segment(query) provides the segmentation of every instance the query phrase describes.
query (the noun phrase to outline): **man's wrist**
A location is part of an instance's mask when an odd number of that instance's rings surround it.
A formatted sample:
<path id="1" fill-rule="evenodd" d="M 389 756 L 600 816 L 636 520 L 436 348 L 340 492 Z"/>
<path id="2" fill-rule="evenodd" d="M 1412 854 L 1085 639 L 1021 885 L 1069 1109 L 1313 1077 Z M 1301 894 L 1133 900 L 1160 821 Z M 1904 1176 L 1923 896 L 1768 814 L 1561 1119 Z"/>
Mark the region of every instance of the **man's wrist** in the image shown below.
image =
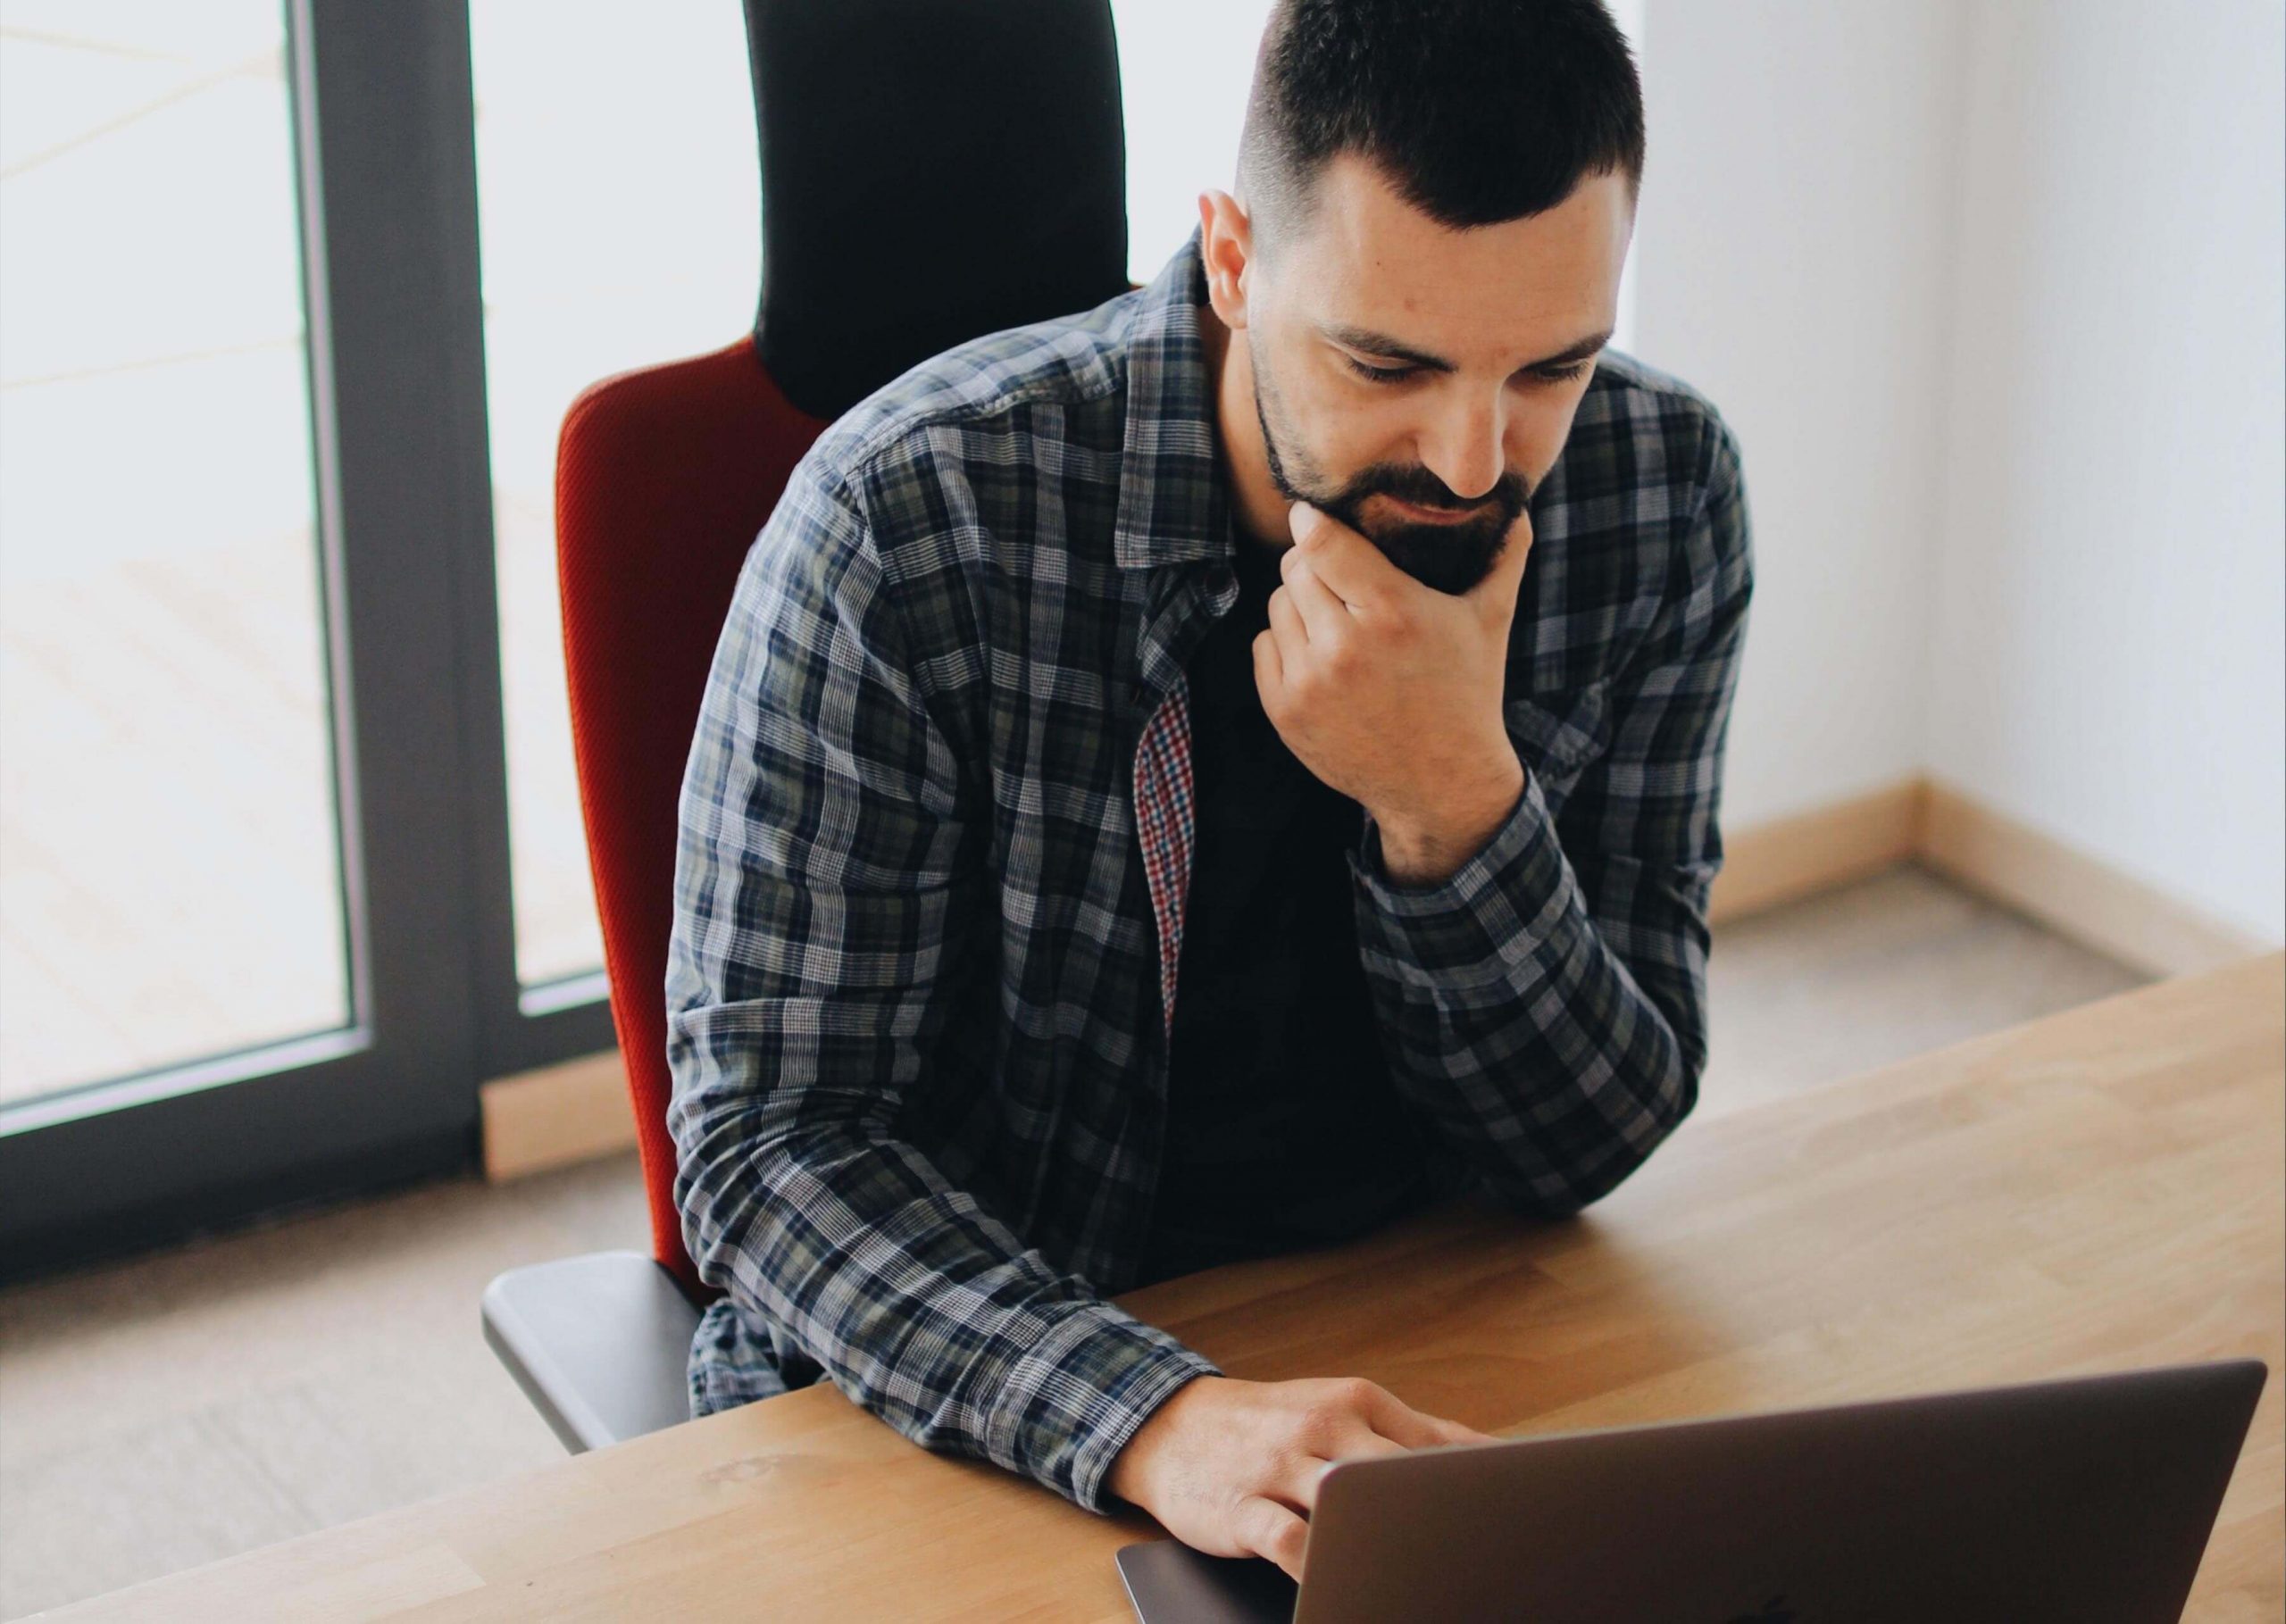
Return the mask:
<path id="1" fill-rule="evenodd" d="M 1430 887 L 1444 883 L 1487 845 L 1514 811 L 1526 784 L 1523 764 L 1512 753 L 1506 758 L 1507 770 L 1494 777 L 1485 788 L 1455 798 L 1432 817 L 1385 819 L 1375 812 L 1382 870 L 1391 883 L 1409 887 Z"/>
<path id="2" fill-rule="evenodd" d="M 1108 1494 L 1147 1511 L 1150 1510 L 1151 1494 L 1148 1478 L 1152 1456 L 1161 1445 L 1164 1434 L 1173 1423 L 1169 1412 L 1176 1400 L 1212 1378 L 1203 1373 L 1188 1379 L 1153 1409 L 1114 1457 L 1104 1475 L 1103 1487 Z"/>

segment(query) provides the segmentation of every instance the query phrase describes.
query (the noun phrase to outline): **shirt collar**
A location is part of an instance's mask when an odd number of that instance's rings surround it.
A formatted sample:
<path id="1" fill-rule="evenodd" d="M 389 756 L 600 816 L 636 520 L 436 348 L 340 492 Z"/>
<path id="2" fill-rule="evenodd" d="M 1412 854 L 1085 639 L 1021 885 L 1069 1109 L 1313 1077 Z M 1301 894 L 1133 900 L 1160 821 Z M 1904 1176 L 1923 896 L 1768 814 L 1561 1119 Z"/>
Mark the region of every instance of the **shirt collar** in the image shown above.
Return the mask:
<path id="1" fill-rule="evenodd" d="M 1115 562 L 1124 569 L 1228 557 L 1232 548 L 1229 498 L 1222 463 L 1215 406 L 1200 322 L 1210 320 L 1198 225 L 1139 296 L 1128 329 L 1127 395 L 1119 500 L 1113 537 Z"/>

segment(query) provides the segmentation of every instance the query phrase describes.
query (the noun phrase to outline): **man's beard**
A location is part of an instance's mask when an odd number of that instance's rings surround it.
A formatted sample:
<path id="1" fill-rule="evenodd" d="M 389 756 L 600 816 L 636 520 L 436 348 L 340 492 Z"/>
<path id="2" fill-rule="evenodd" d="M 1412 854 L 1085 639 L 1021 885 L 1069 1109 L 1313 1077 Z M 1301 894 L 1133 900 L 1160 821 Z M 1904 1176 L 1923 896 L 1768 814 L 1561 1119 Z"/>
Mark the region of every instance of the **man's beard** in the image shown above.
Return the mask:
<path id="1" fill-rule="evenodd" d="M 1306 502 L 1368 538 L 1400 570 L 1428 587 L 1454 595 L 1467 593 L 1488 575 L 1502 554 L 1507 533 L 1530 500 L 1531 491 L 1520 476 L 1506 471 L 1490 492 L 1473 504 L 1458 504 L 1449 489 L 1425 468 L 1398 469 L 1378 464 L 1362 471 L 1339 491 L 1319 492 L 1296 483 L 1282 458 L 1264 404 L 1263 373 L 1257 354 L 1254 370 L 1255 398 L 1271 479 L 1288 501 Z M 1381 493 L 1427 508 L 1454 510 L 1468 505 L 1475 510 L 1472 517 L 1448 523 L 1420 522 L 1371 526 L 1363 513 L 1367 498 Z"/>

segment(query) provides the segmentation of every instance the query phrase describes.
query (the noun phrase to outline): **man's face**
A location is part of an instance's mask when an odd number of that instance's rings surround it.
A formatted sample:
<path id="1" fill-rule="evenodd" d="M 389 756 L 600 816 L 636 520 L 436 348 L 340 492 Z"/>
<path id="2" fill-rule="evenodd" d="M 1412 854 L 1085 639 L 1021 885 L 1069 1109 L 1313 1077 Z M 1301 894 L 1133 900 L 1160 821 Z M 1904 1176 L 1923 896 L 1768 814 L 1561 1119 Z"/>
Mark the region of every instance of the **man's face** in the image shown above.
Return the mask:
<path id="1" fill-rule="evenodd" d="M 1289 501 L 1306 501 L 1367 537 L 1409 575 L 1445 592 L 1465 592 L 1489 572 L 1511 526 L 1559 454 L 1593 369 L 1592 351 L 1609 337 L 1633 215 L 1622 176 L 1591 177 L 1557 207 L 1532 218 L 1456 232 L 1406 204 L 1364 159 L 1341 154 L 1321 173 L 1318 213 L 1267 268 L 1256 261 L 1246 279 L 1244 321 L 1270 477 Z"/>

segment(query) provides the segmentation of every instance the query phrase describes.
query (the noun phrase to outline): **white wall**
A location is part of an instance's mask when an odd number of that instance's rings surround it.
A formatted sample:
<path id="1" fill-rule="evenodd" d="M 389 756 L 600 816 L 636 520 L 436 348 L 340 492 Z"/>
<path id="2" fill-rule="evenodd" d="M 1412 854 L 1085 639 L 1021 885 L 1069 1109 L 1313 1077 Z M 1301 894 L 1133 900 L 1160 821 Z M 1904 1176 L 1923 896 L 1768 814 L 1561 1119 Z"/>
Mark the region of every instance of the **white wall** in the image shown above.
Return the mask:
<path id="1" fill-rule="evenodd" d="M 1120 58 L 1126 144 L 1130 279 L 1147 285 L 1198 222 L 1197 196 L 1205 189 L 1232 190 L 1238 149 L 1256 53 L 1272 0 L 1111 0 Z"/>
<path id="2" fill-rule="evenodd" d="M 1967 154 L 1952 296 L 1957 315 L 1946 412 L 1950 429 L 1931 656 L 1927 756 L 1931 770 L 1993 805 L 2273 943 L 2286 936 L 2286 655 L 2281 655 L 2286 554 L 2282 249 L 2286 52 L 2280 8 L 2264 0 L 2153 6 L 2138 0 L 2013 1 L 1975 9 L 1967 63 Z"/>
<path id="3" fill-rule="evenodd" d="M 1636 240 L 1638 355 L 1700 387 L 1722 410 L 1741 441 L 1757 557 L 1756 595 L 1731 737 L 1723 822 L 1733 829 L 1830 804 L 1922 771 L 1932 569 L 1942 502 L 1942 423 L 1963 10 L 1948 0 L 1648 0 L 1642 43 L 1648 145 Z"/>
<path id="4" fill-rule="evenodd" d="M 1705 388 L 1740 430 L 1757 534 L 1759 593 L 1733 729 L 1725 822 L 1734 828 L 1823 804 L 1922 770 L 2230 925 L 2286 940 L 2286 512 L 2282 512 L 2282 20 L 2264 0 L 2157 7 L 2136 0 L 1647 0 L 1642 44 L 1651 145 L 1637 242 L 1639 354 Z"/>

